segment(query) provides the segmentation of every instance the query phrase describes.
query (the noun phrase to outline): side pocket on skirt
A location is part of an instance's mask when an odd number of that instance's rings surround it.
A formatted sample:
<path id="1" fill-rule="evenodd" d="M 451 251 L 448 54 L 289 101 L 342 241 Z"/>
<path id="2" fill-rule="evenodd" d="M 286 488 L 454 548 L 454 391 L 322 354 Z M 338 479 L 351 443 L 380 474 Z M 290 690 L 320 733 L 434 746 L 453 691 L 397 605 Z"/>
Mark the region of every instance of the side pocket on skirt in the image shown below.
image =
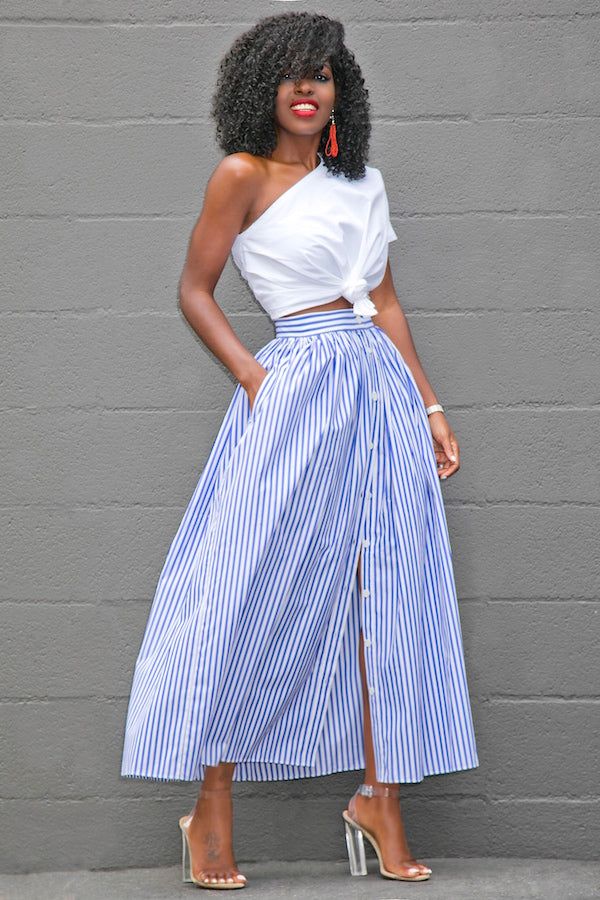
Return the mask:
<path id="1" fill-rule="evenodd" d="M 257 392 L 252 409 L 250 412 L 250 419 L 253 419 L 256 413 L 258 406 L 263 401 L 264 394 L 268 392 L 270 382 L 271 382 L 274 369 L 270 368 L 260 385 Z"/>

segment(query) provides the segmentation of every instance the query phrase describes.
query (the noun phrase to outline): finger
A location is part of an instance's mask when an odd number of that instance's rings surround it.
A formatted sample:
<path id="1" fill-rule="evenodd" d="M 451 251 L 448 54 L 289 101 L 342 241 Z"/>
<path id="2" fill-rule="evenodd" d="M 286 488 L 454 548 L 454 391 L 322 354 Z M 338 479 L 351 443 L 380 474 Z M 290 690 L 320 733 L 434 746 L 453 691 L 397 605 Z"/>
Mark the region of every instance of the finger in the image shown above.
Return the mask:
<path id="1" fill-rule="evenodd" d="M 443 445 L 443 449 L 446 456 L 450 463 L 454 464 L 458 462 L 458 448 L 455 441 L 453 441 L 451 436 L 444 439 Z"/>
<path id="2" fill-rule="evenodd" d="M 440 480 L 445 480 L 455 473 L 460 467 L 459 463 L 458 461 L 440 470 L 439 469 Z"/>

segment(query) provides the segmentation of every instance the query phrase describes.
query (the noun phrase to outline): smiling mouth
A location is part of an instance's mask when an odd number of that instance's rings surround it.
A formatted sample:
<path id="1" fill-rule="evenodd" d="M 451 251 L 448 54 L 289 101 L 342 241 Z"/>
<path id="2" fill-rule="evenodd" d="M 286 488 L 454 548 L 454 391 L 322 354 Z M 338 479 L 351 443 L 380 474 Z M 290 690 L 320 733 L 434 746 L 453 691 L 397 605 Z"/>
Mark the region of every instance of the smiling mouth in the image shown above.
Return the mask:
<path id="1" fill-rule="evenodd" d="M 301 117 L 308 117 L 313 115 L 317 112 L 318 108 L 316 104 L 309 102 L 301 102 L 293 105 L 291 107 L 292 112 L 297 115 Z"/>

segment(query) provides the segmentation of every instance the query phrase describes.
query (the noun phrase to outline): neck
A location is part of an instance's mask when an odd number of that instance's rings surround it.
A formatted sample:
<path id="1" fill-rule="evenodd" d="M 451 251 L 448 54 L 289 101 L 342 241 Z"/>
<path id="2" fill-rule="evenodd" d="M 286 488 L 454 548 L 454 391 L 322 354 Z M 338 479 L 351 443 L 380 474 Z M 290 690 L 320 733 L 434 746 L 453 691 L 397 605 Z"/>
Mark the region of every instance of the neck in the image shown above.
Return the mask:
<path id="1" fill-rule="evenodd" d="M 314 169 L 319 164 L 318 151 L 320 140 L 320 135 L 303 137 L 294 136 L 283 133 L 279 133 L 276 147 L 271 156 L 272 161 L 288 165 L 296 165 L 310 171 Z"/>

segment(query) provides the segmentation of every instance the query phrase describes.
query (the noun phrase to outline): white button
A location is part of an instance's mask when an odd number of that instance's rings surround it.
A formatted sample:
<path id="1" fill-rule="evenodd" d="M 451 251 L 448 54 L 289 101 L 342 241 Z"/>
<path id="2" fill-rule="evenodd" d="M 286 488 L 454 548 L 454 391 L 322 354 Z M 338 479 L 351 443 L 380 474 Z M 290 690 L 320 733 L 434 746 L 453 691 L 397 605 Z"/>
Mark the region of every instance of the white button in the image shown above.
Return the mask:
<path id="1" fill-rule="evenodd" d="M 369 688 L 369 693 L 372 697 L 375 693 L 375 688 L 371 686 Z"/>
<path id="2" fill-rule="evenodd" d="M 370 648 L 372 644 L 372 642 L 370 639 L 366 639 L 365 638 L 364 643 L 365 648 Z"/>
<path id="3" fill-rule="evenodd" d="M 373 353 L 373 349 L 371 346 L 367 346 L 366 349 L 366 353 L 370 354 Z"/>
<path id="4" fill-rule="evenodd" d="M 367 445 L 367 449 L 369 450 L 373 450 L 374 449 L 374 445 L 373 442 L 369 442 Z"/>
<path id="5" fill-rule="evenodd" d="M 377 401 L 379 398 L 379 394 L 375 391 L 374 390 L 371 394 L 371 398 L 373 401 Z"/>
<path id="6" fill-rule="evenodd" d="M 365 496 L 367 500 L 370 500 L 372 497 L 372 493 L 369 491 L 368 491 Z"/>
<path id="7" fill-rule="evenodd" d="M 368 548 L 370 545 L 370 541 L 368 540 L 364 540 L 363 543 L 363 547 Z"/>
<path id="8" fill-rule="evenodd" d="M 363 592 L 363 598 L 367 598 L 370 596 L 370 592 L 368 589 L 364 589 Z"/>

